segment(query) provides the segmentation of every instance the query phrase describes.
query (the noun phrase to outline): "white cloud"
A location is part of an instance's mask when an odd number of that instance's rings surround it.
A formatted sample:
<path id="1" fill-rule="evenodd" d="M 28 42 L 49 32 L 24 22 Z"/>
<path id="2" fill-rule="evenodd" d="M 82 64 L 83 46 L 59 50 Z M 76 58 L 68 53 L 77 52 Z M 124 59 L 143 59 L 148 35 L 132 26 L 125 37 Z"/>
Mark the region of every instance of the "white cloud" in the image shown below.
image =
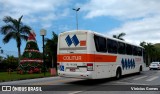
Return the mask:
<path id="1" fill-rule="evenodd" d="M 143 20 L 133 21 L 129 21 L 124 24 L 120 27 L 113 30 L 107 33 L 107 35 L 113 36 L 111 35 L 122 33 L 122 32 L 126 33 L 126 36 L 123 38 L 127 41 L 135 44 L 138 44 L 143 41 L 154 43 L 159 43 L 160 41 L 160 16 L 153 16 L 155 17 L 150 17 L 142 19 Z"/>
<path id="2" fill-rule="evenodd" d="M 32 24 L 38 22 L 43 22 L 48 23 L 61 17 L 64 16 L 68 15 L 68 10 L 66 10 L 63 8 L 70 4 L 70 0 L 24 0 L 26 1 L 22 0 L 1 0 L 0 3 L 2 5 L 2 9 L 0 11 L 0 19 L 3 20 L 1 19 L 5 16 L 10 16 L 14 18 L 18 18 L 22 15 L 24 15 L 23 20 L 25 23 L 29 23 L 32 22 Z"/>
<path id="3" fill-rule="evenodd" d="M 80 11 L 86 13 L 85 18 L 92 18 L 106 16 L 114 17 L 116 19 L 121 20 L 125 23 L 119 27 L 115 28 L 111 31 L 107 33 L 111 35 L 116 34 L 120 34 L 118 33 L 124 32 L 127 34 L 124 38 L 127 40 L 125 41 L 133 42 L 137 44 L 142 41 L 152 42 L 155 43 L 160 41 L 160 37 L 159 39 L 160 33 L 160 10 L 159 12 L 160 6 L 160 1 L 158 0 L 107 0 L 86 0 L 88 1 L 82 4 L 78 3 L 75 4 L 76 7 L 80 7 L 81 9 Z M 39 25 L 39 28 L 45 28 L 47 29 L 51 27 L 53 28 L 57 28 L 58 31 L 68 30 L 73 27 L 69 26 L 65 26 L 62 22 L 62 26 L 58 26 L 54 27 L 53 22 L 58 19 L 69 15 L 71 10 L 69 5 L 71 4 L 71 0 L 19 0 L 1 0 L 0 3 L 3 6 L 0 10 L 0 21 L 4 16 L 8 15 L 14 17 L 12 18 L 17 18 L 21 16 L 22 15 L 24 15 L 23 22 L 33 26 L 32 24 L 36 23 L 36 26 Z M 72 6 L 74 6 L 73 3 Z"/>
<path id="4" fill-rule="evenodd" d="M 44 29 L 49 28 L 53 25 L 50 23 L 43 23 L 42 26 L 42 28 L 46 28 Z"/>
<path id="5" fill-rule="evenodd" d="M 4 0 L 6 1 L 1 1 L 4 5 L 5 9 L 11 9 L 7 11 L 17 11 L 18 13 L 18 10 L 24 10 L 20 12 L 27 14 L 30 13 L 38 12 L 51 11 L 51 10 L 54 11 L 55 9 L 56 8 L 60 6 L 62 6 L 66 4 L 67 4 L 66 0 L 25 0 L 27 1 L 19 0 Z"/>
<path id="6" fill-rule="evenodd" d="M 123 22 L 120 27 L 116 27 L 112 30 L 106 33 L 111 36 L 114 34 L 118 34 L 123 32 L 127 34 L 124 38 L 127 41 L 136 44 L 138 44 L 143 41 L 155 43 L 160 43 L 160 10 L 159 12 L 160 6 L 160 1 L 158 0 L 90 0 L 89 2 L 83 5 L 81 5 L 82 9 L 82 11 L 86 12 L 85 18 L 90 19 L 98 17 L 107 16 L 113 17 L 115 19 L 123 21 Z"/>
<path id="7" fill-rule="evenodd" d="M 125 0 L 89 0 L 91 1 L 83 5 L 82 6 L 82 10 L 87 12 L 86 17 L 87 18 L 91 18 L 101 16 L 109 16 L 116 17 L 118 19 L 129 19 L 133 18 L 146 17 L 156 14 L 160 14 L 160 10 L 159 12 L 160 6 L 160 1 L 158 0 L 127 0 L 123 1 Z"/>

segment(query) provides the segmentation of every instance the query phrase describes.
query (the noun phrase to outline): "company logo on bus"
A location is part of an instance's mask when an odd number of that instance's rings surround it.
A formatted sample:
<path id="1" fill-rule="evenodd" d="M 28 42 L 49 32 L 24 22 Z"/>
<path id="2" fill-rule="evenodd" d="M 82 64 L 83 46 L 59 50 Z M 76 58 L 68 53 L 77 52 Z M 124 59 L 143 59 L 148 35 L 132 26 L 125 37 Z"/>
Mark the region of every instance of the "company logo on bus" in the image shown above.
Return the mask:
<path id="1" fill-rule="evenodd" d="M 82 57 L 80 56 L 65 56 L 64 55 L 63 60 L 81 60 Z"/>
<path id="2" fill-rule="evenodd" d="M 72 43 L 76 46 L 80 43 L 76 35 L 75 35 L 71 37 L 68 35 L 65 39 L 66 42 L 69 47 L 70 45 L 71 47 Z"/>
<path id="3" fill-rule="evenodd" d="M 126 69 L 126 70 L 129 69 L 134 69 L 135 67 L 135 63 L 134 59 L 122 59 L 121 62 L 123 70 Z"/>

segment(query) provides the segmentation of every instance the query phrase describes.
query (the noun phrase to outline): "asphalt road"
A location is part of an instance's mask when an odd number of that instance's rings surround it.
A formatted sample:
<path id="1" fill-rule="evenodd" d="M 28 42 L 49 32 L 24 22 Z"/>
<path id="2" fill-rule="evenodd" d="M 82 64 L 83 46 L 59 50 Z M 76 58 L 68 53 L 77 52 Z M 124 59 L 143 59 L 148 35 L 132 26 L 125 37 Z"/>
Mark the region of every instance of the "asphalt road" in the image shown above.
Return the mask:
<path id="1" fill-rule="evenodd" d="M 17 81 L 7 82 L 0 83 L 0 85 L 39 85 L 43 85 L 44 88 L 41 89 L 47 90 L 48 91 L 42 92 L 24 92 L 22 93 L 25 94 L 31 93 L 32 94 L 160 94 L 160 90 L 158 91 L 151 91 L 143 90 L 143 87 L 144 88 L 149 87 L 159 88 L 160 86 L 156 86 L 156 85 L 160 85 L 160 70 L 152 70 L 150 71 L 145 71 L 140 74 L 141 75 L 136 74 L 128 75 L 122 77 L 121 79 L 117 80 L 116 80 L 112 78 L 95 80 L 90 80 L 71 78 L 52 77 L 36 79 L 26 80 Z M 0 93 L 9 94 L 21 94 L 22 92 L 0 92 Z M 131 88 L 137 88 L 137 87 L 142 89 L 141 91 L 135 91 L 137 90 L 132 91 Z M 48 86 L 46 86 L 44 87 L 44 85 L 46 85 Z M 53 86 L 49 86 L 47 85 L 51 85 Z M 117 90 L 119 91 L 116 91 Z"/>

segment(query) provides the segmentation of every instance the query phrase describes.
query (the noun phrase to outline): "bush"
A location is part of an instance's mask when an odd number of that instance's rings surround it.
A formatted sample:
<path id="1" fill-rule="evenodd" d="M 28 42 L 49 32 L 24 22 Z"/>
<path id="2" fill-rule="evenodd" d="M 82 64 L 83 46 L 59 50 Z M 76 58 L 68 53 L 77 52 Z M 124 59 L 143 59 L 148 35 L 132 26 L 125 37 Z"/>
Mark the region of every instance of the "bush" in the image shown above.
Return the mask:
<path id="1" fill-rule="evenodd" d="M 17 61 L 13 62 L 8 62 L 7 60 L 3 60 L 0 64 L 0 72 L 6 72 L 7 70 L 7 69 L 11 68 L 12 70 L 16 70 L 16 69 L 18 66 L 18 62 Z"/>

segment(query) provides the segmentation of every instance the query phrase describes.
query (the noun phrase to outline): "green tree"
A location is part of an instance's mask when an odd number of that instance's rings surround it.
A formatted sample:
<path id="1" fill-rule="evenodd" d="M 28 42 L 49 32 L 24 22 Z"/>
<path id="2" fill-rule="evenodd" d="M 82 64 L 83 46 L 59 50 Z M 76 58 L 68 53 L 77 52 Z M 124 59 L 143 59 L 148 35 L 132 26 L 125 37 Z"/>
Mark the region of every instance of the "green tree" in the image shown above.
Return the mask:
<path id="1" fill-rule="evenodd" d="M 16 57 L 7 55 L 6 61 L 8 64 L 8 68 L 16 69 L 18 66 L 18 59 Z"/>
<path id="2" fill-rule="evenodd" d="M 117 35 L 113 35 L 113 38 L 116 38 L 120 40 L 125 40 L 121 37 L 123 37 L 127 34 L 125 33 L 121 33 Z"/>
<path id="3" fill-rule="evenodd" d="M 146 43 L 146 41 L 145 43 L 144 41 L 140 43 L 140 46 L 145 47 Z"/>
<path id="4" fill-rule="evenodd" d="M 56 67 L 57 57 L 57 49 L 58 35 L 54 32 L 52 32 L 52 38 L 50 39 L 46 38 L 48 39 L 45 39 L 46 43 L 45 48 L 45 52 L 48 56 L 52 63 L 52 68 L 55 67 Z"/>
<path id="5" fill-rule="evenodd" d="M 0 71 L 7 71 L 7 69 L 11 68 L 12 70 L 16 70 L 16 69 L 18 66 L 18 58 L 15 58 L 17 57 L 6 55 L 8 56 L 4 59 L 2 61 L 0 64 Z"/>
<path id="6" fill-rule="evenodd" d="M 151 43 L 141 42 L 140 45 L 141 46 L 145 48 L 146 53 L 147 57 L 146 57 L 147 59 L 147 63 L 145 64 L 149 65 L 152 59 L 153 61 L 153 58 L 156 58 L 154 57 L 157 52 L 157 51 L 153 44 Z"/>
<path id="7" fill-rule="evenodd" d="M 2 55 L 1 57 L 0 55 L 0 64 L 3 59 Z"/>
<path id="8" fill-rule="evenodd" d="M 20 45 L 21 47 L 21 41 L 23 40 L 27 40 L 28 36 L 27 36 L 30 32 L 31 28 L 28 26 L 23 24 L 22 21 L 21 22 L 23 16 L 22 15 L 19 19 L 18 17 L 18 20 L 13 18 L 9 16 L 5 16 L 3 19 L 3 21 L 7 24 L 3 26 L 2 26 L 0 31 L 1 33 L 1 34 L 5 35 L 3 39 L 3 42 L 6 43 L 7 43 L 12 39 L 16 40 L 18 51 L 18 57 L 19 57 L 18 61 L 20 62 L 21 52 Z"/>

